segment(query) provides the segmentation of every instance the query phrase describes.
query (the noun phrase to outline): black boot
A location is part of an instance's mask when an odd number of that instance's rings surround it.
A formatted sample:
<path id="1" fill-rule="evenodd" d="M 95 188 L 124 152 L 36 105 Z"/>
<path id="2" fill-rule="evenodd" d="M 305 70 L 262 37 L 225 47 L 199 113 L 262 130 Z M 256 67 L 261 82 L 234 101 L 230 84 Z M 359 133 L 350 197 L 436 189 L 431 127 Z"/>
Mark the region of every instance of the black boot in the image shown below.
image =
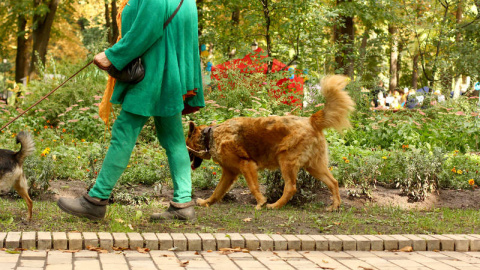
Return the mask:
<path id="1" fill-rule="evenodd" d="M 171 201 L 169 208 L 165 212 L 161 213 L 155 213 L 151 215 L 151 220 L 157 220 L 161 221 L 170 220 L 179 220 L 193 222 L 196 220 L 195 211 L 194 209 L 195 203 L 192 199 L 192 201 L 185 203 L 178 203 Z"/>
<path id="2" fill-rule="evenodd" d="M 67 198 L 63 197 L 58 200 L 57 204 L 61 210 L 70 214 L 80 217 L 85 217 L 89 219 L 94 220 L 103 219 L 105 215 L 106 211 L 106 205 L 108 204 L 108 200 L 104 200 L 92 197 L 87 194 L 75 199 Z"/>

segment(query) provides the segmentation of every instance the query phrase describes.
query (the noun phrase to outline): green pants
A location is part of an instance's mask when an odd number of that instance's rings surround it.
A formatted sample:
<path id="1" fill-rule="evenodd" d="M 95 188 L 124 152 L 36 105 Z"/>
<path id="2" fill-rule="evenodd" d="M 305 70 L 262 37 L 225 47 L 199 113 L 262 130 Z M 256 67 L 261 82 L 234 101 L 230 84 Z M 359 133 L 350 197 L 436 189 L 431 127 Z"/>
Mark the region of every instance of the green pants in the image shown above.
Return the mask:
<path id="1" fill-rule="evenodd" d="M 112 139 L 101 169 L 94 186 L 89 192 L 89 196 L 103 199 L 108 199 L 116 183 L 127 166 L 138 136 L 149 117 L 133 114 L 122 110 L 115 122 L 112 129 Z M 166 151 L 174 187 L 173 201 L 179 203 L 191 202 L 191 190 L 192 192 L 190 162 L 184 136 L 181 114 L 170 117 L 154 117 L 157 134 L 157 137 L 161 145 Z"/>

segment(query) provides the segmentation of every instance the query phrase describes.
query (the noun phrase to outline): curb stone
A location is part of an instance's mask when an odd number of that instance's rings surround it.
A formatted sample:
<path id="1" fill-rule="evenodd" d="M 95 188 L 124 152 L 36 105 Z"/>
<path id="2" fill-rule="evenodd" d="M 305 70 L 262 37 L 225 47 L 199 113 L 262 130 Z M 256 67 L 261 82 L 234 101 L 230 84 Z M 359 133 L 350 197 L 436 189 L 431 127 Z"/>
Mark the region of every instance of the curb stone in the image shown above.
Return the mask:
<path id="1" fill-rule="evenodd" d="M 395 235 L 294 235 L 239 233 L 184 233 L 126 233 L 86 232 L 82 233 L 76 232 L 0 232 L 0 248 L 12 249 L 43 250 L 78 250 L 87 249 L 88 246 L 99 247 L 106 250 L 111 251 L 113 247 L 129 248 L 134 250 L 138 247 L 153 250 L 168 250 L 173 248 L 177 251 L 213 251 L 225 248 L 246 248 L 251 251 L 261 250 L 280 251 L 290 250 L 303 251 L 385 251 L 397 250 L 410 245 L 414 251 L 453 251 L 464 252 L 471 251 L 476 252 L 480 251 L 480 235 L 474 234 L 412 235 L 414 234 Z"/>

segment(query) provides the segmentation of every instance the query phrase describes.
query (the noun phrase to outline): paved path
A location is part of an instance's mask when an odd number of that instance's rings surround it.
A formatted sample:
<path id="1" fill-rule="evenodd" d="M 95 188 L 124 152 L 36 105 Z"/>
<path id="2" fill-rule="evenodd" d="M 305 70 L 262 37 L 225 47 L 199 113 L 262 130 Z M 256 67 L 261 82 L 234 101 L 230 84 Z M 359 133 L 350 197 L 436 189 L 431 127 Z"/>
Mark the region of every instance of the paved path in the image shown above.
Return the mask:
<path id="1" fill-rule="evenodd" d="M 224 270 L 247 269 L 257 270 L 266 269 L 278 270 L 297 269 L 305 270 L 314 269 L 360 270 L 378 269 L 383 270 L 403 270 L 407 269 L 424 270 L 480 270 L 480 252 L 425 251 L 411 252 L 371 251 L 272 251 L 235 252 L 228 254 L 223 254 L 219 251 L 163 251 L 157 250 L 146 253 L 130 251 L 102 253 L 84 250 L 72 253 L 58 251 L 26 251 L 16 254 L 0 251 L 0 270 L 77 270 L 81 269 L 92 270 L 153 270 L 166 269 L 170 270 L 181 269 L 213 269 Z"/>
<path id="2" fill-rule="evenodd" d="M 367 270 L 375 269 L 384 270 L 403 270 L 407 269 L 430 270 L 480 270 L 480 234 L 414 235 L 294 235 L 235 233 L 151 233 L 61 232 L 0 232 L 0 270 L 105 270 L 216 269 L 221 270 L 250 269 L 254 270 L 267 269 L 281 270 L 286 269 L 306 269 Z"/>

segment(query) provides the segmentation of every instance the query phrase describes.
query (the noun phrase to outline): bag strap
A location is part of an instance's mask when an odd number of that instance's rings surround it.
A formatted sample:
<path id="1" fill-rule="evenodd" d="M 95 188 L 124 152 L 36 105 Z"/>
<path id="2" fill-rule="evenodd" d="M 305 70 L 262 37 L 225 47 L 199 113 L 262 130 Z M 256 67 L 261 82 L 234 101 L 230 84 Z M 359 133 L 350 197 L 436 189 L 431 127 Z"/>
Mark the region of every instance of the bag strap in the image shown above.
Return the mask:
<path id="1" fill-rule="evenodd" d="M 173 19 L 178 12 L 183 3 L 184 0 L 181 0 L 178 6 L 171 16 L 170 16 L 164 24 L 163 28 L 164 30 Z"/>

